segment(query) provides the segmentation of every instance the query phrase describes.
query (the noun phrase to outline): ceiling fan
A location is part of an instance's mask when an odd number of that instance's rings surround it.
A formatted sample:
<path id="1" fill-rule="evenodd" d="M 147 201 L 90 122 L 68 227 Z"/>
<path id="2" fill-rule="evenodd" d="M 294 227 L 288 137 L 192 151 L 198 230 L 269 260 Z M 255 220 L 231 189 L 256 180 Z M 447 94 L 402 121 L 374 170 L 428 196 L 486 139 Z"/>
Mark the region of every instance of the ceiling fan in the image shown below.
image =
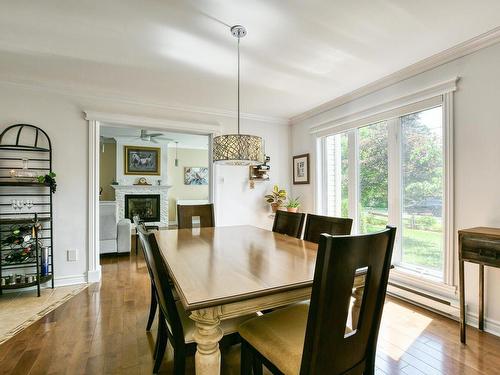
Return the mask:
<path id="1" fill-rule="evenodd" d="M 164 133 L 148 133 L 148 131 L 143 129 L 141 129 L 140 135 L 138 138 L 143 141 L 155 143 L 160 143 L 157 141 L 161 141 L 170 142 L 174 141 L 173 139 L 165 137 L 162 137 Z"/>

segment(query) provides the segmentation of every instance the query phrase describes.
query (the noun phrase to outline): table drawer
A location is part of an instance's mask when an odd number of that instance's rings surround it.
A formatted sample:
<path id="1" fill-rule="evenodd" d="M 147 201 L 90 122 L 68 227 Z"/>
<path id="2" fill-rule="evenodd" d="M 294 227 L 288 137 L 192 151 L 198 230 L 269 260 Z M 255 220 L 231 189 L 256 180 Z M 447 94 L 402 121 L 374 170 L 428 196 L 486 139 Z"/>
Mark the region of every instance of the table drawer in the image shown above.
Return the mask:
<path id="1" fill-rule="evenodd" d="M 461 242 L 462 246 L 461 250 L 462 254 L 462 258 L 467 259 L 476 260 L 481 262 L 492 263 L 500 263 L 500 241 L 474 237 L 472 236 L 463 236 Z"/>

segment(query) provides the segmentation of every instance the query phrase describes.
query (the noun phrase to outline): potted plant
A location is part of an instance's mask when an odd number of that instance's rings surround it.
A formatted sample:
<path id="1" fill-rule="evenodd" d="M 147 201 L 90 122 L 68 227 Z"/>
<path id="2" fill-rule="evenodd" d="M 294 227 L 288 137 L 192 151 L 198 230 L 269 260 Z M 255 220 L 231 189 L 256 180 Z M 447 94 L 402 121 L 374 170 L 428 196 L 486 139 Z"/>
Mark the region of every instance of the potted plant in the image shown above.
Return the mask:
<path id="1" fill-rule="evenodd" d="M 299 197 L 297 197 L 288 200 L 288 204 L 286 206 L 288 212 L 297 212 L 297 211 L 300 206 Z"/>
<path id="2" fill-rule="evenodd" d="M 50 186 L 52 193 L 55 193 L 56 192 L 57 184 L 55 179 L 56 175 L 54 172 L 50 172 L 49 174 L 43 175 L 37 177 L 37 181 L 42 184 L 46 184 L 49 186 Z"/>
<path id="3" fill-rule="evenodd" d="M 285 189 L 280 189 L 278 185 L 274 185 L 272 193 L 270 194 L 265 195 L 266 202 L 270 204 L 273 212 L 274 213 L 282 206 L 287 197 L 287 193 Z"/>

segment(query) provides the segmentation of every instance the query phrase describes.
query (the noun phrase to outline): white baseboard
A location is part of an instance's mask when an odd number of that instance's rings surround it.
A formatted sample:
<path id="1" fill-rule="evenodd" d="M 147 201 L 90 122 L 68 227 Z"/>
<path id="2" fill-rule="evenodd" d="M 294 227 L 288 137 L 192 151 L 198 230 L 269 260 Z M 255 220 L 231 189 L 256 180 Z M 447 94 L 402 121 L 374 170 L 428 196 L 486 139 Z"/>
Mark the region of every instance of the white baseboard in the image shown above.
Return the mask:
<path id="1" fill-rule="evenodd" d="M 393 285 L 388 285 L 387 293 L 392 296 L 403 300 L 409 303 L 428 309 L 457 321 L 459 320 L 460 314 L 460 310 L 458 305 L 458 301 L 449 301 L 449 304 L 444 301 L 440 301 L 437 299 L 431 297 L 429 298 L 423 295 L 411 292 L 411 291 L 399 288 Z M 484 322 L 484 331 L 497 336 L 500 336 L 500 322 L 489 318 L 485 317 Z M 466 314 L 466 321 L 467 325 L 476 328 L 478 327 L 478 316 L 476 313 L 468 312 Z"/>
<path id="2" fill-rule="evenodd" d="M 87 279 L 84 274 L 79 275 L 73 275 L 58 277 L 54 278 L 54 287 L 68 286 L 70 285 L 85 284 L 87 283 Z M 35 286 L 19 289 L 6 289 L 1 292 L 6 293 L 19 293 L 19 291 L 26 291 L 35 290 L 38 288 Z M 51 286 L 51 282 L 49 281 L 42 284 L 42 289 L 46 288 Z"/>
<path id="3" fill-rule="evenodd" d="M 80 274 L 78 275 L 71 275 L 65 276 L 55 277 L 54 282 L 54 286 L 57 287 L 67 286 L 71 285 L 86 284 L 89 280 L 85 274 Z M 7 289 L 3 291 L 4 293 L 15 292 L 19 292 L 19 290 L 9 290 Z M 36 286 L 28 288 L 24 288 L 21 290 L 36 290 Z M 50 286 L 50 281 L 41 285 L 45 286 L 43 287 Z M 100 268 L 99 270 L 99 277 L 100 275 Z"/>
<path id="4" fill-rule="evenodd" d="M 490 319 L 486 317 L 485 316 L 484 323 L 484 331 L 485 331 L 494 335 L 499 336 L 500 336 L 500 322 L 496 320 Z M 476 313 L 472 313 L 468 312 L 466 316 L 466 321 L 467 325 L 477 328 L 478 326 L 478 316 Z"/>
<path id="5" fill-rule="evenodd" d="M 66 286 L 70 285 L 83 284 L 87 283 L 87 278 L 85 274 L 82 274 L 78 275 L 72 275 L 57 277 L 54 279 L 54 283 L 55 287 Z"/>
<path id="6" fill-rule="evenodd" d="M 99 265 L 96 270 L 88 271 L 87 274 L 87 279 L 88 283 L 93 283 L 102 281 L 101 280 L 101 266 Z"/>

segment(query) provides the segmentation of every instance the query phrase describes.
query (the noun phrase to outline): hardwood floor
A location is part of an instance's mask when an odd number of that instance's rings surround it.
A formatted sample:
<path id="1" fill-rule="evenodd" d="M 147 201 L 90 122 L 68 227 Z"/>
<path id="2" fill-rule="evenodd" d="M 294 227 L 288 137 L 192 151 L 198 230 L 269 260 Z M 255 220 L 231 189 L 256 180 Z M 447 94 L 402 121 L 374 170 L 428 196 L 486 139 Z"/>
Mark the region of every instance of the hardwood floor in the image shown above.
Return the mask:
<path id="1" fill-rule="evenodd" d="M 124 256 L 102 259 L 103 283 L 93 285 L 28 328 L 0 346 L 0 374 L 152 374 L 152 357 L 155 335 L 145 332 L 149 303 L 149 284 L 146 267 L 141 256 L 132 252 L 132 257 Z M 454 321 L 394 299 L 389 298 L 386 303 L 378 345 L 377 374 L 500 374 L 500 338 L 469 328 L 467 333 L 468 346 L 461 346 L 459 339 L 459 324 Z M 238 348 L 234 348 L 225 358 L 223 365 L 225 374 L 238 374 Z M 171 374 L 171 362 L 165 362 L 160 373 Z M 192 358 L 188 363 L 187 373 L 192 375 L 194 366 Z"/>

